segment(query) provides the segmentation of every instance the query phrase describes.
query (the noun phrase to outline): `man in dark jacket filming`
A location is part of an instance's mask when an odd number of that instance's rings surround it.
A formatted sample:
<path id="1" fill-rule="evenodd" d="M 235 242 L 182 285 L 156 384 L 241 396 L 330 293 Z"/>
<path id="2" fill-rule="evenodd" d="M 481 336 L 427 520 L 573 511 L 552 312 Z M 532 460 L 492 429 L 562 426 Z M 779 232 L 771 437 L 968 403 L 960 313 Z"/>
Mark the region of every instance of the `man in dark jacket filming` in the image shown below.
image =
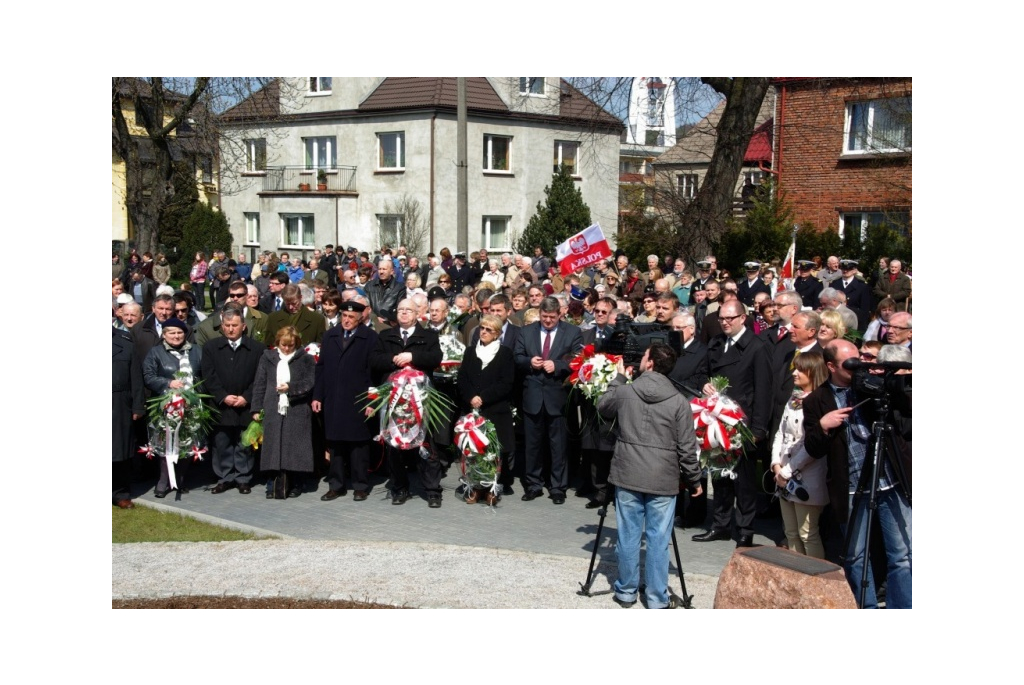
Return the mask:
<path id="1" fill-rule="evenodd" d="M 618 577 L 614 584 L 614 600 L 625 608 L 637 601 L 639 583 L 639 559 L 641 534 L 646 533 L 645 596 L 648 608 L 668 608 L 672 606 L 668 593 L 669 545 L 681 472 L 694 497 L 701 494 L 698 448 L 689 404 L 667 377 L 674 367 L 678 355 L 667 345 L 655 343 L 645 353 L 639 365 L 642 374 L 631 384 L 626 383 L 624 367 L 620 361 L 618 375 L 597 403 L 597 411 L 607 419 L 615 419 L 618 436 L 612 460 L 609 481 L 616 486 L 615 501 L 616 505 Z"/>

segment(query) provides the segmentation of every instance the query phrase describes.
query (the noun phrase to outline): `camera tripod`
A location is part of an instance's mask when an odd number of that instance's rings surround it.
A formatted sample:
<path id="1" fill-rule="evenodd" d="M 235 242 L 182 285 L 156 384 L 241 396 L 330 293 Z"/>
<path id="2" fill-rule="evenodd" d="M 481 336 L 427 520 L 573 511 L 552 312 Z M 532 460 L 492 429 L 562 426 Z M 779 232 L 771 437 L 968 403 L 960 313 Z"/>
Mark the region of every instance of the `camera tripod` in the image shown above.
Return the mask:
<path id="1" fill-rule="evenodd" d="M 871 572 L 871 552 L 872 527 L 877 509 L 877 494 L 885 463 L 888 463 L 898 482 L 894 487 L 898 488 L 907 483 L 900 461 L 897 457 L 899 453 L 895 442 L 893 425 L 888 422 L 889 412 L 889 397 L 884 395 L 874 399 L 878 418 L 872 425 L 872 447 L 865 461 L 849 513 L 848 526 L 843 555 L 844 562 L 850 553 L 853 536 L 855 516 L 860 507 L 867 506 L 866 518 L 863 532 L 864 558 L 861 571 L 861 579 L 857 603 L 858 608 L 863 608 L 865 601 Z M 909 505 L 911 501 L 910 491 L 904 491 Z"/>
<path id="2" fill-rule="evenodd" d="M 586 581 L 580 584 L 581 589 L 577 591 L 578 595 L 589 597 L 593 596 L 591 592 L 597 555 L 605 520 L 610 503 L 606 502 L 597 509 L 600 517 Z M 693 595 L 688 594 L 686 588 L 684 574 L 681 563 L 679 549 L 675 532 L 675 528 L 673 524 L 671 537 L 676 564 L 682 592 L 682 597 L 677 596 L 669 587 L 670 607 L 673 603 L 686 609 L 693 609 L 692 603 Z M 645 587 L 641 584 L 638 590 L 642 593 Z"/>

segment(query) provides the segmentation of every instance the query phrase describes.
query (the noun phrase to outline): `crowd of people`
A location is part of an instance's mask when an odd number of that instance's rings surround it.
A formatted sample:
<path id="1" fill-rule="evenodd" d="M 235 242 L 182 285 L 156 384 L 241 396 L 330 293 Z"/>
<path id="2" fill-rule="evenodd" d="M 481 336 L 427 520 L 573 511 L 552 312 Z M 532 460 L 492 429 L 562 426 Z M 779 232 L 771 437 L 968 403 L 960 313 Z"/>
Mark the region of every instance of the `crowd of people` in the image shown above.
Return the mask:
<path id="1" fill-rule="evenodd" d="M 209 492 L 250 494 L 254 484 L 265 483 L 267 499 L 299 497 L 326 480 L 325 503 L 346 496 L 364 502 L 373 487 L 378 454 L 392 506 L 410 500 L 412 469 L 430 509 L 442 506 L 441 480 L 454 458 L 453 423 L 474 409 L 494 424 L 501 447 L 497 487 L 488 492 L 462 487 L 463 501 L 495 503 L 513 494 L 517 477 L 527 503 L 544 496 L 561 506 L 570 490 L 589 499 L 588 509 L 615 502 L 621 545 L 616 600 L 626 605 L 637 599 L 640 532 L 648 537 L 647 605 L 667 606 L 667 544 L 671 525 L 700 526 L 707 516 L 707 476 L 700 473 L 687 400 L 715 392 L 709 379 L 727 377 L 729 397 L 742 408 L 752 439 L 731 478 L 715 478 L 711 527 L 694 541 L 735 540 L 737 547 L 752 546 L 754 518 L 778 501 L 785 534 L 776 543 L 812 557 L 827 557 L 828 536 L 845 535 L 838 556 L 856 593 L 867 579 L 870 607 L 877 604 L 863 545 L 866 509 L 854 495 L 862 487 L 872 425 L 878 417 L 843 361 L 910 362 L 912 342 L 911 279 L 899 259 L 884 259 L 866 275 L 856 261 L 831 257 L 798 262 L 794 279 L 783 284 L 778 263 L 746 262 L 731 276 L 710 254 L 690 268 L 682 257 L 650 255 L 637 265 L 622 253 L 566 276 L 538 246 L 531 255 L 441 251 L 421 257 L 385 247 L 373 253 L 328 245 L 307 259 L 265 251 L 252 263 L 217 252 L 195 255 L 187 278 L 174 290 L 165 256 L 145 254 L 113 259 L 114 418 L 113 503 L 131 509 L 131 460 L 150 439 L 144 400 L 185 384 L 198 387 L 215 409 L 207 441 L 215 479 Z M 879 514 L 887 607 L 910 607 L 910 370 L 900 370 L 895 420 L 900 449 L 880 477 Z M 374 448 L 381 426 L 360 395 L 404 368 L 427 373 L 453 406 L 422 449 Z M 677 333 L 678 346 L 654 346 L 595 404 L 569 391 L 570 360 L 587 344 L 602 350 L 621 320 Z M 153 496 L 188 493 L 184 459 L 172 475 L 162 460 Z M 263 445 L 257 450 L 243 441 L 243 432 L 254 419 L 263 422 Z M 635 403 L 658 406 L 655 430 L 636 421 L 652 414 Z M 459 360 L 457 373 L 441 372 L 444 361 Z M 597 419 L 598 413 L 620 419 L 619 427 Z"/>

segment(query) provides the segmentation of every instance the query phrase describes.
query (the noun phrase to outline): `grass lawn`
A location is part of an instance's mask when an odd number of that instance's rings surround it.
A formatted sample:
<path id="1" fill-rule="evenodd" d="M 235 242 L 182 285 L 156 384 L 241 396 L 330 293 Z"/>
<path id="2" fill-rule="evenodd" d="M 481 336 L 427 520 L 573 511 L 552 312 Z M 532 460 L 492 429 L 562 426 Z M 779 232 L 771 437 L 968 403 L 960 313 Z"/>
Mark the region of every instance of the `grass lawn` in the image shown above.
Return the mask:
<path id="1" fill-rule="evenodd" d="M 112 531 L 113 543 L 154 542 L 180 541 L 185 542 L 227 541 L 271 539 L 265 536 L 260 536 L 210 524 L 180 514 L 163 512 L 145 506 L 137 505 L 132 510 L 124 510 L 112 506 Z"/>

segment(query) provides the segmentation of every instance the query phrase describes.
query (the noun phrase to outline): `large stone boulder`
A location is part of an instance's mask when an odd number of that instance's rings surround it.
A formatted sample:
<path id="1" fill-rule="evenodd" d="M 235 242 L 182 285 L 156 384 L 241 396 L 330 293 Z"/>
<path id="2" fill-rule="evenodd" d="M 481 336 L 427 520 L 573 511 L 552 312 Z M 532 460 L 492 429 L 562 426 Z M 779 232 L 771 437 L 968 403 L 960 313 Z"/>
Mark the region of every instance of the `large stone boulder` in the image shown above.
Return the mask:
<path id="1" fill-rule="evenodd" d="M 714 605 L 718 609 L 856 609 L 856 602 L 841 567 L 824 560 L 812 558 L 778 547 L 738 548 L 720 575 Z"/>

